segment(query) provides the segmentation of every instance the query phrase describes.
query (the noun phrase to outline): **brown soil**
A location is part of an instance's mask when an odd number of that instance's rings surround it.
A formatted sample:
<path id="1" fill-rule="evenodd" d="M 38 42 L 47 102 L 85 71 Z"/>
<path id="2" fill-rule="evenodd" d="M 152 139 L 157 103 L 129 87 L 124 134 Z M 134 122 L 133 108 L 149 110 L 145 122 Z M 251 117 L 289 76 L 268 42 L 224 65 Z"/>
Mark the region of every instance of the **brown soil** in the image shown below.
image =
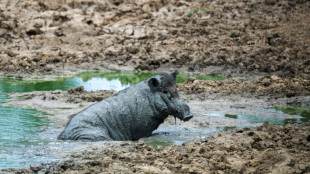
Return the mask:
<path id="1" fill-rule="evenodd" d="M 164 67 L 169 67 L 176 69 L 183 67 L 189 71 L 196 71 L 212 73 L 221 71 L 207 70 L 212 66 L 218 66 L 223 71 L 230 69 L 234 72 L 250 72 L 256 74 L 265 73 L 282 77 L 292 77 L 309 79 L 310 71 L 309 48 L 310 38 L 309 32 L 310 24 L 310 2 L 305 0 L 292 1 L 264 0 L 240 2 L 236 0 L 224 1 L 220 0 L 208 1 L 174 1 L 158 0 L 154 1 L 142 0 L 138 1 L 126 0 L 113 1 L 83 0 L 63 0 L 55 1 L 43 0 L 39 1 L 31 0 L 26 1 L 8 0 L 1 2 L 0 7 L 1 28 L 0 35 L 1 50 L 0 69 L 6 72 L 39 72 L 44 74 L 52 72 L 57 68 L 70 65 L 76 66 L 84 62 L 106 62 L 123 66 L 133 67 L 134 70 L 154 70 Z"/>
<path id="2" fill-rule="evenodd" d="M 287 78 L 282 79 L 276 76 L 265 76 L 257 81 L 252 82 L 246 81 L 246 82 L 239 80 L 233 79 L 229 79 L 222 81 L 212 81 L 198 80 L 191 78 L 187 79 L 185 83 L 179 85 L 179 90 L 184 91 L 189 94 L 196 94 L 205 92 L 209 92 L 231 94 L 242 94 L 245 96 L 268 96 L 272 98 L 290 97 L 297 96 L 303 96 L 310 95 L 310 80 L 306 80 L 294 78 L 289 79 Z"/>

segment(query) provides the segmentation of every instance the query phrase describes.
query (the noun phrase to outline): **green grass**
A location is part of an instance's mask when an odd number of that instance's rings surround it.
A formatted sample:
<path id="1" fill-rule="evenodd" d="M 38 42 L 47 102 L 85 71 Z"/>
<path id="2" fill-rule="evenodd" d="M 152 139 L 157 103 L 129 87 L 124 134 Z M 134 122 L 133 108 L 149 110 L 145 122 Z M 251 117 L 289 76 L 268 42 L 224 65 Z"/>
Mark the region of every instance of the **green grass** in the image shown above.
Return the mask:
<path id="1" fill-rule="evenodd" d="M 211 8 L 204 8 L 201 10 L 205 13 L 209 13 L 207 12 L 213 11 Z"/>
<path id="2" fill-rule="evenodd" d="M 57 108 L 60 109 L 65 110 L 74 109 L 71 107 L 59 107 L 61 108 Z"/>
<path id="3" fill-rule="evenodd" d="M 197 13 L 199 12 L 199 9 L 194 9 L 194 12 Z"/>
<path id="4" fill-rule="evenodd" d="M 173 145 L 173 142 L 166 142 L 154 140 L 154 141 L 149 142 L 145 142 L 145 144 L 149 146 L 156 147 L 160 146 L 163 147 Z"/>
<path id="5" fill-rule="evenodd" d="M 108 80 L 118 79 L 120 80 L 122 84 L 135 84 L 140 82 L 156 74 L 157 73 L 151 72 L 134 73 L 130 72 L 108 72 L 90 71 L 86 71 L 88 72 L 83 72 L 76 75 L 75 77 L 79 77 L 82 78 L 83 81 L 87 81 L 94 77 L 98 77 L 105 78 Z"/>
<path id="6" fill-rule="evenodd" d="M 80 77 L 84 83 L 91 79 L 95 77 L 100 78 L 105 78 L 108 80 L 120 80 L 121 84 L 125 85 L 129 84 L 132 85 L 140 82 L 156 74 L 155 72 L 141 72 L 137 73 L 127 72 L 108 72 L 90 71 L 87 72 L 83 72 L 78 74 L 73 77 L 65 77 L 67 78 L 61 77 L 57 78 L 54 80 L 27 80 L 12 78 L 0 78 L 0 91 L 5 92 L 21 92 L 42 91 L 63 90 L 67 90 L 70 88 L 74 88 L 80 86 L 81 84 L 79 80 L 75 80 Z M 212 81 L 224 80 L 225 78 L 220 76 L 214 75 L 198 75 L 182 74 L 178 74 L 177 79 L 177 83 L 184 83 L 188 77 L 193 77 L 199 80 L 214 80 Z"/>
<path id="7" fill-rule="evenodd" d="M 225 114 L 225 117 L 236 119 L 237 119 L 238 116 L 236 115 L 229 114 Z"/>
<path id="8" fill-rule="evenodd" d="M 236 37 L 237 35 L 236 31 L 232 31 L 231 33 L 231 37 Z"/>
<path id="9" fill-rule="evenodd" d="M 253 3 L 252 2 L 251 7 L 255 8 L 257 5 L 257 3 Z"/>
<path id="10" fill-rule="evenodd" d="M 188 12 L 187 15 L 187 17 L 189 17 L 193 16 L 193 13 L 192 12 Z"/>
<path id="11" fill-rule="evenodd" d="M 308 118 L 310 119 L 310 106 L 288 106 L 286 107 L 273 107 L 270 109 L 274 109 L 278 111 L 282 111 L 284 113 L 291 115 L 299 115 L 303 117 Z"/>
<path id="12" fill-rule="evenodd" d="M 135 84 L 140 82 L 156 74 L 155 72 L 143 72 L 139 73 L 123 72 L 104 72 L 94 71 L 90 71 L 88 72 L 83 72 L 76 75 L 76 77 L 80 77 L 84 80 L 82 81 L 87 81 L 94 77 L 99 77 L 106 78 L 109 80 L 118 79 L 120 80 L 122 84 Z M 181 73 L 177 75 L 176 83 L 184 83 L 189 77 L 193 77 L 197 79 L 198 80 L 207 80 L 218 81 L 223 80 L 226 78 L 221 76 L 215 75 L 207 75 L 209 74 L 203 75 L 193 75 Z"/>

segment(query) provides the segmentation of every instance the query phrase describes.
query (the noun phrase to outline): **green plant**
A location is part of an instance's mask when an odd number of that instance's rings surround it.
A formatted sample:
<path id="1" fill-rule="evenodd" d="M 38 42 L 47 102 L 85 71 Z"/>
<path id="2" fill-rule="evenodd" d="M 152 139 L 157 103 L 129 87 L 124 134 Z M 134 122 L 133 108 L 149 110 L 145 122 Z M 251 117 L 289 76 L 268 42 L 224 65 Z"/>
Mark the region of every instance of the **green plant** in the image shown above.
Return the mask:
<path id="1" fill-rule="evenodd" d="M 257 3 L 253 3 L 252 2 L 251 7 L 255 8 L 257 5 Z"/>
<path id="2" fill-rule="evenodd" d="M 209 13 L 207 12 L 212 11 L 212 9 L 210 8 L 204 8 L 201 10 L 205 13 Z"/>
<path id="3" fill-rule="evenodd" d="M 231 37 L 236 37 L 237 35 L 236 31 L 232 31 L 231 33 Z"/>
<path id="4" fill-rule="evenodd" d="M 187 17 L 190 17 L 194 14 L 192 12 L 188 12 Z"/>
<path id="5" fill-rule="evenodd" d="M 197 13 L 199 12 L 199 9 L 194 9 L 194 12 Z"/>

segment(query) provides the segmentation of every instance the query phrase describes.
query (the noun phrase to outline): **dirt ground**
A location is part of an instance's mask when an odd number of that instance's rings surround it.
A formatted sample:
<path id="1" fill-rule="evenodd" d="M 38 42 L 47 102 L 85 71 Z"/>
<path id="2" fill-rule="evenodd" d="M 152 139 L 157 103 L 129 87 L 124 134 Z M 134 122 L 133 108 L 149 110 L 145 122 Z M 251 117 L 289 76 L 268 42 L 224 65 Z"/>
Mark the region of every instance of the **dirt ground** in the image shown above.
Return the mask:
<path id="1" fill-rule="evenodd" d="M 60 163 L 50 163 L 39 166 L 33 165 L 25 169 L 5 169 L 1 171 L 4 173 L 32 173 L 36 172 L 45 173 L 309 173 L 310 167 L 309 148 L 310 150 L 310 123 L 302 123 L 288 124 L 284 126 L 275 126 L 266 122 L 255 130 L 242 129 L 237 130 L 232 133 L 223 133 L 192 144 L 179 146 L 155 147 L 147 146 L 142 140 L 133 145 L 128 143 L 123 143 L 117 148 L 102 148 L 94 150 L 87 150 L 81 151 L 70 156 L 70 160 Z"/>
<path id="2" fill-rule="evenodd" d="M 217 0 L 208 1 L 148 0 L 119 0 L 115 1 L 77 0 L 59 0 L 55 1 L 45 0 L 28 0 L 24 1 L 14 0 L 1 1 L 0 11 L 1 25 L 0 35 L 1 51 L 1 60 L 0 68 L 2 72 L 21 77 L 24 72 L 32 73 L 47 74 L 68 65 L 80 65 L 84 63 L 101 62 L 97 65 L 112 67 L 111 63 L 133 70 L 155 70 L 165 68 L 178 69 L 182 67 L 189 71 L 207 73 L 220 73 L 231 77 L 236 73 L 246 74 L 275 75 L 285 78 L 295 77 L 309 80 L 310 66 L 309 49 L 310 36 L 309 32 L 310 18 L 309 1 L 303 0 L 285 1 L 273 0 L 261 0 L 245 1 L 231 0 L 227 1 Z M 90 65 L 86 69 L 99 68 Z"/>
<path id="3" fill-rule="evenodd" d="M 195 120 L 188 124 L 177 124 L 183 126 L 219 125 L 223 126 L 241 124 L 222 120 L 209 120 L 205 122 L 200 120 L 199 113 L 206 110 L 215 110 L 219 108 L 249 113 L 257 111 L 241 109 L 246 105 L 264 107 L 294 105 L 310 106 L 310 0 L 253 0 L 249 1 L 227 0 L 192 1 L 166 0 L 108 0 L 104 1 L 94 0 L 2 0 L 0 4 L 0 75 L 27 78 L 47 78 L 51 76 L 69 76 L 81 71 L 89 70 L 120 71 L 161 71 L 170 72 L 176 70 L 184 73 L 215 74 L 225 76 L 227 80 L 216 82 L 198 80 L 191 78 L 178 86 L 182 97 L 196 114 Z M 68 162 L 45 164 L 22 169 L 7 169 L 0 172 L 23 173 L 43 172 L 60 173 L 98 173 L 102 172 L 113 173 L 310 173 L 310 123 L 276 126 L 265 123 L 256 130 L 238 130 L 221 134 L 190 144 L 155 148 L 148 146 L 142 142 L 134 143 L 125 142 L 118 147 L 79 152 L 71 156 Z M 48 109 L 56 115 L 69 115 L 113 94 L 112 91 L 87 92 L 79 88 L 67 91 L 34 92 L 7 103 L 35 108 L 43 111 Z M 67 118 L 59 116 L 59 128 L 62 128 Z M 69 110 L 56 109 L 64 106 L 74 108 Z M 174 120 L 168 120 L 164 124 L 173 124 Z M 10 94 L 13 97 L 21 94 Z"/>

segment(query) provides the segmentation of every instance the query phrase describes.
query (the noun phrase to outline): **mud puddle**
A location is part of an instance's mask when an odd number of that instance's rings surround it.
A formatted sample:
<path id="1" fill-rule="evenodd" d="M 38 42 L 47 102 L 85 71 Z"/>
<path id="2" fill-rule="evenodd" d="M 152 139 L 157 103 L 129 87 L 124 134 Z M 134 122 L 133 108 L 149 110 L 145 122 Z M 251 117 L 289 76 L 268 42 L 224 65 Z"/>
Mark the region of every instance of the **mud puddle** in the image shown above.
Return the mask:
<path id="1" fill-rule="evenodd" d="M 76 99 L 76 95 L 54 90 L 66 90 L 80 86 L 84 86 L 85 91 L 101 90 L 105 89 L 118 91 L 147 78 L 155 73 L 138 73 L 102 72 L 84 72 L 68 78 L 59 78 L 49 81 L 37 79 L 35 80 L 28 80 L 8 78 L 0 78 L 0 103 L 3 104 L 0 108 L 0 118 L 3 122 L 0 124 L 1 136 L 0 157 L 4 160 L 0 160 L 0 169 L 7 168 L 19 168 L 35 164 L 45 163 L 65 160 L 68 155 L 78 151 L 95 148 L 103 149 L 107 147 L 111 147 L 118 146 L 121 142 L 88 143 L 76 142 L 57 141 L 56 138 L 61 131 L 68 115 L 75 113 L 91 104 L 92 103 L 82 100 L 76 103 L 65 100 L 65 96 L 71 95 Z M 200 112 L 197 112 L 196 117 L 191 123 L 184 123 L 177 120 L 177 124 L 174 123 L 174 118 L 170 118 L 154 132 L 152 137 L 142 139 L 147 144 L 154 146 L 159 146 L 180 145 L 185 144 L 203 139 L 221 132 L 237 128 L 251 127 L 263 122 L 265 120 L 259 120 L 255 123 L 243 124 L 236 122 L 232 124 L 231 118 L 226 117 L 221 120 L 227 125 L 215 124 L 210 120 L 216 120 L 212 118 L 209 119 L 211 126 L 204 124 L 204 119 Z M 196 75 L 195 78 L 217 80 L 221 80 L 222 77 L 214 76 L 200 76 Z M 182 75 L 176 80 L 183 83 L 187 77 L 192 76 L 187 74 Z M 19 104 L 10 101 L 18 101 L 18 98 L 24 98 Z M 39 94 L 31 93 L 31 91 L 43 91 Z M 61 116 L 63 121 L 55 121 Z M 20 92 L 12 97 L 13 92 Z M 39 110 L 28 109 L 33 107 Z M 193 108 L 193 113 L 196 113 L 195 108 Z M 5 105 L 10 102 L 12 105 Z M 33 97 L 37 94 L 37 98 Z M 283 115 L 279 112 L 278 115 Z M 212 112 L 209 117 L 213 114 Z"/>
<path id="2" fill-rule="evenodd" d="M 24 167 L 33 163 L 40 164 L 38 163 L 49 162 L 62 159 L 59 154 L 70 150 L 74 145 L 63 142 L 56 141 L 56 135 L 58 135 L 60 131 L 59 130 L 53 131 L 56 123 L 48 119 L 47 114 L 34 109 L 29 109 L 28 107 L 22 108 L 7 106 L 0 106 L 0 129 L 1 133 L 0 138 L 0 169 L 5 168 L 17 168 Z M 11 92 L 22 92 L 41 91 L 65 90 L 83 85 L 86 90 L 98 90 L 102 89 L 117 90 L 117 91 L 127 87 L 131 84 L 122 84 L 120 80 L 116 78 L 90 78 L 87 76 L 80 75 L 69 78 L 58 78 L 52 81 L 36 80 L 27 80 L 12 78 L 0 78 L 0 103 L 4 104 L 10 101 L 12 99 L 6 95 Z"/>
<path id="3" fill-rule="evenodd" d="M 241 115 L 227 114 L 210 113 L 205 115 L 225 118 L 229 118 L 243 120 L 246 122 L 253 124 L 258 123 L 262 123 L 265 121 L 267 121 L 271 124 L 280 125 L 284 125 L 288 123 L 289 122 L 302 122 L 309 121 L 310 119 L 302 117 L 303 118 L 289 118 L 277 117 L 273 117 L 257 115 Z M 276 112 L 276 111 L 277 110 L 273 111 Z"/>
<path id="4" fill-rule="evenodd" d="M 215 117 L 224 119 L 223 122 L 229 122 L 233 125 L 229 126 L 219 126 L 219 125 L 215 127 L 211 124 L 207 126 L 201 126 L 201 124 L 195 127 L 181 127 L 178 125 L 169 125 L 161 126 L 153 132 L 153 136 L 141 139 L 148 145 L 155 146 L 155 147 L 159 146 L 180 145 L 187 144 L 191 142 L 200 141 L 208 137 L 213 136 L 221 132 L 224 132 L 236 129 L 254 129 L 259 126 L 266 121 L 274 125 L 284 125 L 291 122 L 307 122 L 310 120 L 308 115 L 306 115 L 308 108 L 298 106 L 299 110 L 303 111 L 298 113 L 293 114 L 274 109 L 268 108 L 256 108 L 259 110 L 264 110 L 264 112 L 255 112 L 267 115 L 254 115 L 234 114 L 214 113 L 200 114 L 199 119 L 204 121 L 204 117 L 215 120 L 214 116 Z M 238 121 L 237 124 L 232 122 L 235 120 Z M 285 108 L 292 108 L 292 106 L 289 106 Z"/>
<path id="5" fill-rule="evenodd" d="M 41 112 L 35 109 L 30 109 L 28 105 L 20 105 L 16 107 L 11 106 L 0 106 L 0 131 L 2 132 L 0 138 L 0 169 L 5 168 L 18 168 L 33 164 L 38 164 L 44 162 L 49 162 L 61 160 L 65 157 L 58 154 L 67 154 L 73 151 L 74 147 L 79 147 L 88 146 L 88 143 L 83 143 L 56 141 L 56 137 L 62 130 L 55 127 L 59 127 L 59 123 L 50 118 L 54 116 L 50 113 Z M 27 97 L 27 92 L 42 91 L 69 90 L 67 89 L 83 86 L 86 91 L 109 90 L 119 91 L 131 85 L 139 82 L 155 74 L 151 72 L 141 73 L 109 72 L 83 72 L 71 77 L 58 77 L 52 80 L 45 80 L 37 79 L 27 80 L 15 78 L 0 78 L 0 103 L 4 104 L 12 100 L 7 94 L 16 92 L 21 93 L 16 97 Z M 222 77 L 216 76 L 201 76 L 195 76 L 200 79 L 208 79 L 221 80 Z M 190 74 L 181 74 L 177 82 L 184 82 Z M 68 106 L 62 106 L 57 109 L 69 110 L 73 108 Z M 163 137 L 161 141 L 165 141 L 171 137 Z M 154 134 L 161 135 L 160 131 Z M 178 134 L 182 134 L 185 132 L 179 131 Z M 184 141 L 181 136 L 179 141 Z M 172 132 L 168 130 L 168 135 Z"/>
<path id="6" fill-rule="evenodd" d="M 162 147 L 166 146 L 175 145 L 182 145 L 201 140 L 214 135 L 220 132 L 222 132 L 245 127 L 243 126 L 227 126 L 223 127 L 219 127 L 211 128 L 205 127 L 193 128 L 189 128 L 167 127 L 162 127 L 158 129 L 153 132 L 153 136 L 140 139 L 142 140 L 148 145 L 155 147 L 162 146 Z"/>
<path id="7" fill-rule="evenodd" d="M 0 106 L 0 129 L 1 133 L 0 138 L 0 169 L 10 167 L 22 167 L 23 165 L 30 164 L 27 162 L 42 162 L 45 160 L 37 156 L 41 155 L 35 151 L 28 149 L 32 147 L 40 146 L 49 143 L 38 135 L 45 130 L 50 123 L 50 121 L 45 117 L 43 113 L 33 109 Z M 5 93 L 0 93 L 0 103 L 4 103 L 9 99 Z"/>

